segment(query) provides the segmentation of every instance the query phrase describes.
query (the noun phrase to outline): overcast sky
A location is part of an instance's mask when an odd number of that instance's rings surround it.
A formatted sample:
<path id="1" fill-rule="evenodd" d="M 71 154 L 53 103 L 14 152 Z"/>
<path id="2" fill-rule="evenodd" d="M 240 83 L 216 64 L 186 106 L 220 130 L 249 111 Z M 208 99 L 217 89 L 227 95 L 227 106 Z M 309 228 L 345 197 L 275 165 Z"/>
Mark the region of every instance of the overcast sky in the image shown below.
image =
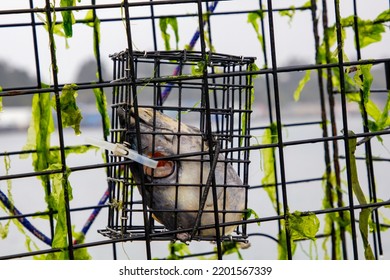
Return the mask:
<path id="1" fill-rule="evenodd" d="M 292 21 L 275 13 L 276 49 L 279 65 L 284 65 L 298 59 L 308 62 L 314 62 L 314 46 L 310 11 L 297 11 Z M 263 61 L 260 46 L 252 27 L 247 21 L 247 14 L 216 16 L 212 18 L 212 37 L 215 48 L 218 52 L 228 54 L 258 57 L 257 63 L 261 68 Z M 93 58 L 92 35 L 92 28 L 82 24 L 75 24 L 74 29 L 74 37 L 67 40 L 70 48 L 66 49 L 64 39 L 56 36 L 57 56 L 59 67 L 59 78 L 61 83 L 73 82 L 80 66 L 88 60 Z M 34 74 L 35 67 L 31 27 L 0 28 L 1 43 L 0 48 L 0 61 L 4 61 L 13 67 L 25 69 Z M 109 55 L 127 48 L 126 36 L 123 21 L 101 23 L 101 51 L 103 63 L 111 67 Z M 153 49 L 153 40 L 151 24 L 149 20 L 133 21 L 132 28 L 134 48 L 142 51 Z M 47 32 L 40 26 L 38 30 L 39 48 L 39 58 L 42 63 L 41 70 L 44 83 L 51 83 L 49 46 Z M 389 7 L 389 0 L 357 0 L 359 16 L 363 19 L 372 19 Z M 381 43 L 363 49 L 363 58 L 381 58 L 390 56 L 390 33 L 388 29 Z M 179 49 L 183 49 L 189 42 L 197 26 L 197 19 L 191 17 L 179 18 L 179 28 L 180 36 Z M 219 3 L 216 12 L 240 10 L 253 10 L 259 8 L 259 0 L 238 0 Z M 184 5 L 159 5 L 155 7 L 155 15 L 185 14 L 195 13 L 197 8 L 194 3 Z M 12 15 L 0 15 L 0 25 L 19 23 L 29 23 L 31 19 L 29 14 L 14 14 Z M 29 8 L 29 0 L 1 0 L 0 5 L 0 10 Z M 306 0 L 286 0 L 282 1 L 273 1 L 274 8 L 285 8 L 293 5 L 298 7 L 306 2 Z M 122 17 L 120 9 L 98 10 L 98 18 L 118 18 Z M 342 17 L 352 15 L 352 0 L 342 0 Z M 151 10 L 147 7 L 131 9 L 131 16 L 149 16 Z M 351 60 L 355 59 L 352 40 L 346 44 L 347 52 Z M 333 1 L 328 1 L 330 21 L 334 19 Z M 164 48 L 157 22 L 158 49 Z M 74 12 L 77 19 L 85 18 L 86 11 Z M 106 3 L 118 3 L 118 0 L 97 0 L 97 4 Z M 43 7 L 45 0 L 34 1 L 34 7 Z M 88 5 L 90 1 L 83 0 L 78 5 Z M 353 39 L 353 34 L 349 32 L 349 38 Z M 36 22 L 42 22 L 36 15 Z M 172 35 L 171 45 L 175 46 Z"/>

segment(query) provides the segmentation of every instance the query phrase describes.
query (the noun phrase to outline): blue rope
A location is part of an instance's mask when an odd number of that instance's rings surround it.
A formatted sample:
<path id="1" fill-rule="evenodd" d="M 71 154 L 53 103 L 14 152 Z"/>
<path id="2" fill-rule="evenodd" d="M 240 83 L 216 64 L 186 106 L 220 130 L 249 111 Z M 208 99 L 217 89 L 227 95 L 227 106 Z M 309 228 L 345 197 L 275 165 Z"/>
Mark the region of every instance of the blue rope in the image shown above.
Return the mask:
<path id="1" fill-rule="evenodd" d="M 51 246 L 52 242 L 52 240 L 34 226 L 29 222 L 27 218 L 23 217 L 18 217 L 17 220 L 29 231 L 35 236 L 42 241 L 48 245 Z M 23 215 L 13 204 L 4 193 L 0 190 L 0 200 L 9 211 L 11 213 L 16 216 L 21 216 Z"/>
<path id="2" fill-rule="evenodd" d="M 85 223 L 81 231 L 84 236 L 86 235 L 92 224 L 93 223 L 100 212 L 102 208 L 103 207 L 96 207 L 92 212 Z M 107 188 L 100 200 L 99 199 L 98 206 L 100 206 L 105 205 L 109 197 L 110 192 L 110 188 Z M 77 243 L 77 240 L 75 240 L 75 243 Z"/>
<path id="3" fill-rule="evenodd" d="M 168 83 L 164 90 L 161 94 L 161 98 L 159 106 L 160 105 L 161 105 L 165 102 L 169 95 L 172 89 L 173 85 L 173 83 Z M 188 46 L 187 50 L 192 50 L 199 39 L 200 35 L 200 33 L 199 29 L 197 29 L 192 38 Z M 216 8 L 218 4 L 218 1 L 214 1 L 209 7 L 209 13 L 213 13 Z M 178 76 L 181 70 L 181 65 L 178 65 L 175 69 L 173 73 L 173 76 Z M 207 25 L 207 21 L 205 18 L 203 21 L 203 25 Z"/>

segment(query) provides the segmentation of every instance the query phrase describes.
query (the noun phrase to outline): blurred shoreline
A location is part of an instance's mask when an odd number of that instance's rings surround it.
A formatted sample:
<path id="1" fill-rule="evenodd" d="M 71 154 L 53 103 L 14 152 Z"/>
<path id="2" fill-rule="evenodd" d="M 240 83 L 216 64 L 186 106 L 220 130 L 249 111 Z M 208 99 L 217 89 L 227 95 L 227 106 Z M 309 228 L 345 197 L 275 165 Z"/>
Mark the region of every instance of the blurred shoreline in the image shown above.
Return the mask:
<path id="1" fill-rule="evenodd" d="M 31 121 L 31 107 L 25 106 L 11 106 L 7 107 L 3 106 L 3 110 L 0 114 L 0 131 L 20 131 L 28 129 Z M 95 106 L 88 105 L 80 107 L 83 117 L 81 125 L 84 127 L 101 127 L 101 117 L 97 110 Z"/>
<path id="2" fill-rule="evenodd" d="M 0 131 L 19 131 L 28 129 L 31 119 L 31 107 L 27 106 L 3 106 L 3 111 L 0 112 Z M 290 117 L 295 118 L 307 117 L 320 119 L 320 109 L 317 103 L 307 102 L 303 102 L 301 103 L 295 103 L 290 106 L 285 106 L 283 112 L 282 111 L 284 121 Z M 83 118 L 81 122 L 81 127 L 101 127 L 101 117 L 95 106 L 91 105 L 81 105 L 80 106 Z M 260 120 L 259 119 L 267 120 L 269 115 L 266 104 L 258 103 L 253 106 L 252 119 Z M 348 112 L 352 115 L 358 115 L 360 113 L 357 107 L 355 108 L 349 108 Z M 340 108 L 336 108 L 336 114 L 341 113 Z"/>

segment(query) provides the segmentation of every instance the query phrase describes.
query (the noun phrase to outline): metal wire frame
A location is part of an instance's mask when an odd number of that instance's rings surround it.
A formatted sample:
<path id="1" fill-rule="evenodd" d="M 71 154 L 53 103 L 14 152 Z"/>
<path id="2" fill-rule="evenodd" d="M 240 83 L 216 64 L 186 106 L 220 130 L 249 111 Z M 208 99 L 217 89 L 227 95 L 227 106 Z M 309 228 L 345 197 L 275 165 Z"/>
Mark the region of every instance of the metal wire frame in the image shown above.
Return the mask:
<path id="1" fill-rule="evenodd" d="M 338 63 L 331 63 L 328 56 L 328 64 L 303 65 L 288 67 L 277 67 L 277 50 L 273 40 L 274 35 L 272 15 L 276 10 L 272 8 L 272 1 L 267 0 L 267 11 L 270 16 L 269 26 L 271 51 L 271 68 L 253 72 L 253 74 L 264 75 L 266 79 L 266 90 L 269 102 L 269 111 L 270 123 L 274 123 L 274 117 L 278 126 L 278 132 L 282 132 L 283 123 L 280 110 L 280 97 L 278 77 L 280 73 L 288 73 L 292 71 L 300 71 L 308 69 L 317 69 L 321 105 L 322 109 L 321 122 L 323 128 L 323 138 L 307 139 L 295 141 L 288 141 L 284 140 L 281 133 L 277 144 L 250 146 L 251 151 L 272 147 L 277 147 L 279 158 L 278 166 L 283 171 L 284 163 L 283 148 L 290 145 L 303 145 L 309 143 L 323 143 L 327 172 L 331 172 L 331 166 L 339 175 L 340 167 L 339 159 L 346 157 L 348 189 L 348 206 L 342 206 L 340 200 L 330 209 L 312 211 L 318 215 L 335 212 L 348 212 L 353 216 L 354 210 L 369 207 L 377 208 L 389 204 L 388 201 L 371 203 L 367 205 L 355 205 L 352 195 L 349 161 L 348 145 L 349 135 L 346 134 L 348 126 L 348 116 L 346 112 L 347 105 L 345 101 L 346 89 L 341 87 L 342 110 L 343 109 L 342 119 L 344 134 L 340 137 L 337 132 L 334 98 L 338 93 L 334 91 L 331 79 L 324 80 L 321 71 L 327 71 L 329 75 L 332 68 L 338 67 L 341 74 L 346 66 L 378 63 L 385 65 L 385 69 L 389 68 L 389 59 L 380 59 L 345 63 L 340 56 Z M 369 184 L 370 201 L 376 201 L 373 163 L 376 159 L 372 157 L 372 148 L 370 144 L 371 137 L 378 135 L 386 135 L 389 131 L 371 132 L 367 130 L 367 115 L 364 115 L 364 132 L 356 135 L 357 138 L 367 140 L 363 142 L 365 146 L 367 156 L 362 158 L 366 161 Z M 40 89 L 40 65 L 38 53 L 38 40 L 34 34 L 34 45 L 37 74 L 37 87 L 14 87 L 5 89 L 1 96 L 26 95 L 43 92 L 53 92 L 57 97 L 63 86 L 54 80 L 51 89 Z M 287 218 L 280 213 L 285 213 L 288 206 L 287 186 L 295 182 L 286 181 L 286 177 L 282 171 L 276 181 L 276 192 L 279 202 L 279 185 L 282 193 L 283 211 L 279 210 L 277 216 L 249 220 L 245 223 L 263 222 L 276 220 L 280 221 Z M 0 11 L 1 14 L 31 13 L 31 23 L 25 23 L 10 25 L 0 25 L 4 28 L 32 25 L 33 35 L 40 24 L 35 22 L 33 6 L 34 1 L 30 0 L 31 9 L 12 11 Z M 129 237 L 112 241 L 108 240 L 83 244 L 68 245 L 70 254 L 74 249 L 107 244 L 115 244 L 124 240 L 135 240 Z M 313 30 L 316 46 L 318 50 L 318 38 L 316 1 L 312 1 L 312 9 L 304 9 L 312 12 Z M 38 176 L 47 173 L 44 171 L 21 174 L 15 174 L 0 177 L 1 180 Z M 381 241 L 381 234 L 378 229 L 373 235 L 376 258 L 382 254 Z M 117 165 L 119 164 L 100 164 L 102 165 L 80 166 L 72 167 L 73 171 L 80 171 Z M 101 80 L 98 84 L 87 83 L 79 84 L 79 88 L 93 88 L 97 86 L 104 88 L 113 86 Z M 9 256 L 2 256 L 2 258 L 11 258 L 36 255 L 58 250 L 50 249 L 37 252 L 26 253 Z M 158 3 L 150 2 L 127 3 L 128 7 L 142 5 L 157 5 L 172 4 L 172 1 L 159 1 Z M 121 8 L 117 5 L 87 5 L 76 9 L 90 9 Z M 323 9 L 323 26 L 327 27 L 327 1 L 323 0 L 321 4 Z M 331 129 L 331 136 L 328 135 L 328 129 L 326 103 L 326 97 L 328 97 Z M 0 218 L 2 220 L 35 216 L 35 213 L 21 215 L 12 215 Z M 353 259 L 357 259 L 359 250 L 355 238 L 352 242 Z M 343 257 L 347 260 L 347 242 L 343 236 Z M 339 155 L 339 141 L 344 143 L 345 156 Z M 249 10 L 225 13 L 214 13 L 212 16 L 249 12 Z M 379 228 L 378 214 L 374 211 L 373 220 Z M 131 18 L 128 14 L 127 21 L 148 19 L 148 17 Z M 355 18 L 355 35 L 358 39 L 359 28 Z M 357 2 L 353 0 L 355 17 L 357 15 Z M 357 38 L 357 55 L 360 59 L 360 48 Z M 338 42 L 341 49 L 341 35 L 339 30 Z M 336 15 L 339 15 L 338 5 L 335 0 Z M 50 7 L 40 11 L 50 14 Z M 292 258 L 291 248 L 288 248 L 288 257 Z M 264 19 L 262 19 L 262 33 L 265 34 L 264 26 Z M 61 144 L 59 150 L 64 151 L 67 147 Z M 389 88 L 389 76 L 387 71 L 387 91 Z M 356 237 L 356 227 L 352 222 L 352 228 Z M 54 55 L 52 58 L 54 70 L 56 60 Z M 340 16 L 336 17 L 336 23 L 340 24 Z M 268 57 L 264 56 L 265 64 L 268 65 Z M 118 20 L 123 19 L 103 19 L 103 21 Z M 259 0 L 259 7 L 262 8 L 263 3 Z M 69 209 L 69 211 L 77 211 L 83 209 Z M 54 213 L 49 211 L 44 215 L 51 215 Z M 177 1 L 183 3 L 197 1 Z M 265 40 L 263 48 L 268 48 Z M 208 29 L 212 26 L 209 20 Z M 57 170 L 56 172 L 64 172 L 64 170 Z M 18 151 L 12 154 L 23 153 Z M 84 208 L 87 209 L 95 207 L 93 206 Z M 344 79 L 342 74 L 339 79 Z M 62 11 L 59 7 L 56 11 Z M 249 73 L 241 73 L 246 76 Z M 62 163 L 66 163 L 64 157 Z M 293 124 L 299 126 L 304 124 Z M 8 154 L 4 152 L 1 156 Z M 320 180 L 314 178 L 309 180 Z M 202 52 L 207 53 L 203 48 Z M 275 103 L 270 102 L 275 99 Z M 57 123 L 61 123 L 59 118 Z M 212 32 L 208 33 L 212 36 Z M 260 186 L 252 186 L 256 188 Z M 154 236 L 153 232 L 150 236 Z"/>
<path id="2" fill-rule="evenodd" d="M 203 85 L 201 76 L 193 77 L 185 74 L 189 67 L 194 66 L 203 61 L 202 52 L 186 51 L 152 52 L 132 52 L 127 51 L 113 55 L 114 67 L 114 83 L 120 83 L 127 80 L 134 79 L 129 85 L 122 85 L 114 87 L 113 116 L 117 115 L 115 111 L 124 106 L 134 107 L 134 113 L 140 107 L 175 112 L 179 121 L 183 118 L 182 112 L 195 112 L 200 121 L 200 126 L 203 131 L 201 135 L 197 133 L 193 134 L 163 131 L 164 135 L 170 135 L 174 137 L 191 136 L 196 138 L 203 137 L 208 128 L 206 117 L 208 113 L 213 120 L 215 115 L 216 123 L 212 133 L 217 143 L 221 142 L 226 160 L 217 162 L 233 163 L 237 168 L 238 174 L 243 174 L 243 188 L 247 183 L 248 150 L 244 152 L 243 159 L 239 153 L 231 151 L 230 147 L 234 147 L 233 142 L 238 143 L 240 137 L 246 147 L 250 138 L 241 134 L 243 123 L 247 134 L 250 128 L 246 122 L 250 119 L 247 115 L 245 124 L 242 115 L 249 114 L 248 98 L 251 87 L 246 83 L 250 82 L 250 75 L 245 78 L 245 82 L 239 76 L 237 81 L 229 77 L 220 76 L 220 80 L 211 79 L 207 76 L 210 93 L 207 98 L 215 99 L 207 114 L 202 105 L 199 108 L 184 106 L 180 102 L 190 95 L 183 93 L 184 89 L 193 89 L 191 96 L 204 102 Z M 151 240 L 174 240 L 177 233 L 192 231 L 189 229 L 183 229 L 164 231 L 161 226 L 155 226 L 152 222 L 151 214 L 172 212 L 176 216 L 187 211 L 172 209 L 160 209 L 145 210 L 138 208 L 132 190 L 137 184 L 129 178 L 130 172 L 123 172 L 114 168 L 109 175 L 109 180 L 113 182 L 110 201 L 122 201 L 124 209 L 115 207 L 110 211 L 108 228 L 99 232 L 113 239 L 127 237 L 148 240 L 144 231 L 148 229 L 143 225 L 133 225 L 133 217 L 137 212 L 149 214 L 144 224 L 150 223 L 151 232 L 161 234 L 156 236 L 149 236 Z M 253 59 L 208 53 L 207 62 L 207 68 L 211 68 L 213 71 L 234 74 L 237 67 L 240 73 L 245 72 L 242 68 L 245 64 L 248 72 L 248 64 L 253 63 Z M 182 162 L 189 161 L 196 163 L 197 159 L 188 159 L 189 156 L 202 156 L 199 160 L 199 167 L 211 160 L 202 158 L 210 152 L 204 151 L 198 151 L 188 154 L 179 151 L 177 156 L 159 157 L 164 161 Z M 134 69 L 142 68 L 143 63 L 152 66 L 153 78 L 139 78 L 136 72 L 130 75 L 128 64 L 133 65 Z M 160 96 L 168 89 L 177 91 L 177 105 L 162 106 Z M 130 137 L 129 128 L 117 128 L 120 122 L 114 121 L 112 130 L 113 134 L 112 142 L 123 141 L 123 133 Z M 133 90 L 130 85 L 135 85 L 146 91 L 147 86 L 151 88 L 150 94 L 143 92 L 144 97 L 148 102 L 140 104 L 138 98 L 130 94 Z M 166 84 L 161 82 L 167 73 L 171 71 L 163 68 L 170 66 L 180 67 L 178 71 L 180 79 L 172 78 L 170 82 Z M 199 226 L 196 221 L 191 239 L 198 240 L 215 240 L 213 237 L 201 237 L 194 234 L 199 230 L 209 228 L 211 226 Z M 217 218 L 220 212 L 224 215 L 235 212 L 226 208 L 212 211 L 200 210 L 198 217 L 207 212 L 213 213 Z M 212 182 L 212 177 L 209 177 L 207 184 L 199 184 L 199 189 L 203 188 L 206 196 Z M 240 236 L 234 237 L 218 237 L 216 241 L 231 240 L 240 240 Z M 158 183 L 148 183 L 142 182 L 141 190 L 152 187 Z M 162 132 L 144 132 L 140 131 L 139 134 L 151 134 L 153 138 L 159 136 Z M 165 185 L 170 186 L 176 186 L 177 190 L 187 186 L 173 182 Z M 216 227 L 231 224 L 222 220 L 216 222 Z M 219 183 L 218 188 L 225 188 L 228 192 L 229 185 Z M 240 134 L 233 134 L 233 128 L 236 128 L 235 132 Z M 245 225 L 242 232 L 245 236 Z M 212 168 L 209 174 L 214 174 Z M 176 195 L 176 205 L 179 199 Z M 146 202 L 140 201 L 141 206 Z M 218 158 L 218 151 L 214 158 Z M 164 182 L 157 185 L 164 186 Z M 188 187 L 195 187 L 191 183 Z M 173 149 L 180 150 L 179 146 Z M 233 152 L 238 156 L 232 156 Z M 124 192 L 118 192 L 122 188 Z M 135 101 L 138 107 L 134 106 Z M 240 164 L 244 164 L 243 169 Z M 191 210 L 187 213 L 195 212 Z"/>

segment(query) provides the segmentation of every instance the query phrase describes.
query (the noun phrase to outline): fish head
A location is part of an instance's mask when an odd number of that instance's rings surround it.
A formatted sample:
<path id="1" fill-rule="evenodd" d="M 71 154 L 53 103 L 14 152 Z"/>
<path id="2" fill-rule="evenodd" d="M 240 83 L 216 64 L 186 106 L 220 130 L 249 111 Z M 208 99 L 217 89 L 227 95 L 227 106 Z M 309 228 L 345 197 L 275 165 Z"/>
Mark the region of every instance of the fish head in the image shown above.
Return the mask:
<path id="1" fill-rule="evenodd" d="M 122 127 L 126 129 L 124 140 L 129 143 L 131 148 L 138 152 L 139 145 L 143 154 L 158 161 L 157 167 L 155 169 L 145 166 L 143 168 L 145 178 L 150 182 L 157 182 L 160 180 L 176 181 L 176 173 L 180 168 L 180 161 L 171 158 L 177 154 L 177 134 L 179 130 L 178 122 L 168 116 L 150 108 L 138 108 L 137 115 L 133 108 L 127 112 L 124 107 L 118 107 L 117 112 Z M 137 135 L 137 122 L 139 126 L 139 139 Z M 133 172 L 136 178 L 140 175 Z"/>

